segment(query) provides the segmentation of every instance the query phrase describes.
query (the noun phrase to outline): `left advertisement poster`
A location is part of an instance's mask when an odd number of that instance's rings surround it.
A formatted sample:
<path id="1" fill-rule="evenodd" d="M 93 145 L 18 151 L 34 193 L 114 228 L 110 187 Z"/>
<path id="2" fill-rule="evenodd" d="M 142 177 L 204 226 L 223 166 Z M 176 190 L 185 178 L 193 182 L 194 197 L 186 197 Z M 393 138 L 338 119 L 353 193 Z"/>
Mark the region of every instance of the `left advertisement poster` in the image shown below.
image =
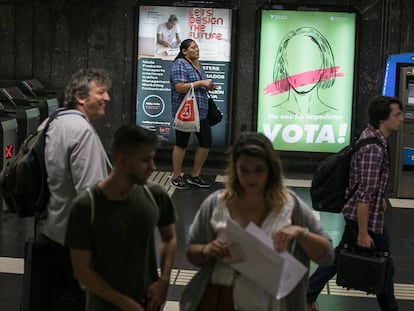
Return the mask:
<path id="1" fill-rule="evenodd" d="M 222 8 L 182 7 L 140 5 L 138 9 L 137 54 L 136 107 L 136 124 L 156 132 L 165 144 L 174 144 L 175 140 L 173 125 L 173 116 L 171 112 L 171 93 L 170 74 L 173 62 L 179 51 L 180 42 L 186 39 L 192 39 L 196 41 L 200 50 L 200 61 L 207 76 L 217 85 L 217 89 L 211 92 L 212 97 L 224 116 L 223 121 L 212 128 L 213 140 L 214 147 L 227 147 L 229 130 L 227 121 L 229 108 L 231 81 L 230 77 L 231 53 L 231 41 L 232 9 Z M 171 21 L 175 22 L 167 25 Z"/>

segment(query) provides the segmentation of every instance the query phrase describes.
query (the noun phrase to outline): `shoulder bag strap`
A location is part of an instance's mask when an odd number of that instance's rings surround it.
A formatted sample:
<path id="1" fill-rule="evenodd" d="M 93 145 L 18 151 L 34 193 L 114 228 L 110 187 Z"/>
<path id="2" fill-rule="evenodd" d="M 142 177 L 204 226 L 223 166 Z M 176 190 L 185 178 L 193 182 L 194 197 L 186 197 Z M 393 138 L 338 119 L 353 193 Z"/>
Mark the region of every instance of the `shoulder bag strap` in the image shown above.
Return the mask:
<path id="1" fill-rule="evenodd" d="M 191 63 L 193 62 L 191 62 L 186 59 L 185 59 L 193 68 L 197 74 L 199 78 L 199 80 L 202 80 L 201 76 L 197 68 L 195 68 L 195 66 Z"/>
<path id="2" fill-rule="evenodd" d="M 190 62 L 186 60 L 193 68 L 197 74 L 199 78 L 199 80 L 202 80 L 202 78 L 197 68 L 195 68 L 193 64 Z M 207 95 L 210 99 L 211 96 L 209 91 L 207 89 L 206 91 Z"/>

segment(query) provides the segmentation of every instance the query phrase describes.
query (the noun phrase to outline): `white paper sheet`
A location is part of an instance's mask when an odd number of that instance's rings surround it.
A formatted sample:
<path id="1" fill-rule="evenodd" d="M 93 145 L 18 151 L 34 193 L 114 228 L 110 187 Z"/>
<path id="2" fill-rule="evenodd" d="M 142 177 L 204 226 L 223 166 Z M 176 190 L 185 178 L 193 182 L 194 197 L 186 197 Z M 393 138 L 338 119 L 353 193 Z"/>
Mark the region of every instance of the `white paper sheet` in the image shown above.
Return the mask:
<path id="1" fill-rule="evenodd" d="M 273 296 L 279 300 L 289 294 L 306 272 L 307 268 L 305 267 L 291 255 L 286 252 L 279 254 L 274 251 L 272 239 L 258 227 L 254 224 L 250 223 L 245 230 L 231 221 L 227 221 L 227 226 L 219 232 L 219 237 L 225 241 L 230 247 L 231 256 L 223 261 L 230 263 L 233 268 L 253 281 Z"/>
<path id="2" fill-rule="evenodd" d="M 284 259 L 284 265 L 283 265 L 279 289 L 276 295 L 276 299 L 281 299 L 290 293 L 306 273 L 308 269 L 300 262 L 293 256 L 288 252 L 283 252 L 278 254 Z M 266 233 L 253 223 L 249 223 L 245 230 L 254 236 L 265 244 L 274 251 L 272 238 L 266 234 Z"/>
<path id="3" fill-rule="evenodd" d="M 231 221 L 227 221 L 227 226 L 219 234 L 220 238 L 224 240 L 228 245 L 232 245 L 236 244 L 241 252 L 244 259 L 243 261 L 233 262 L 231 258 L 227 259 L 231 266 L 242 274 L 250 279 L 272 295 L 274 295 L 278 292 L 280 279 L 284 260 L 278 254 L 245 230 Z"/>

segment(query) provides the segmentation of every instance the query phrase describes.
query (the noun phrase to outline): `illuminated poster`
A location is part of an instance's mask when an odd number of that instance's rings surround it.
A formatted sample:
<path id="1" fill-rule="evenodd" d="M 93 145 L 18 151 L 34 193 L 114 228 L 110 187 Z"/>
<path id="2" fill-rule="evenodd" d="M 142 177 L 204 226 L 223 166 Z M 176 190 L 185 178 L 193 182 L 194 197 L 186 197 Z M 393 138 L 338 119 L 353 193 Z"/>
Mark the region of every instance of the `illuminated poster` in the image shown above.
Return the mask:
<path id="1" fill-rule="evenodd" d="M 214 147 L 223 147 L 227 146 L 228 129 L 227 116 L 229 101 L 230 69 L 232 9 L 214 8 L 155 6 L 145 6 L 139 6 L 138 37 L 138 46 L 136 110 L 136 123 L 156 132 L 167 143 L 174 143 L 173 117 L 171 113 L 171 96 L 170 73 L 173 62 L 179 51 L 180 42 L 188 38 L 195 40 L 200 48 L 200 62 L 208 78 L 212 80 L 217 86 L 217 90 L 210 92 L 215 102 L 224 115 L 223 121 L 212 128 L 213 140 Z M 174 26 L 166 27 L 166 23 L 173 21 Z"/>
<path id="2" fill-rule="evenodd" d="M 261 17 L 257 130 L 270 138 L 275 149 L 289 151 L 322 152 L 336 152 L 349 143 L 351 129 L 354 71 L 355 37 L 355 14 L 342 12 L 300 11 L 278 10 L 262 10 Z"/>

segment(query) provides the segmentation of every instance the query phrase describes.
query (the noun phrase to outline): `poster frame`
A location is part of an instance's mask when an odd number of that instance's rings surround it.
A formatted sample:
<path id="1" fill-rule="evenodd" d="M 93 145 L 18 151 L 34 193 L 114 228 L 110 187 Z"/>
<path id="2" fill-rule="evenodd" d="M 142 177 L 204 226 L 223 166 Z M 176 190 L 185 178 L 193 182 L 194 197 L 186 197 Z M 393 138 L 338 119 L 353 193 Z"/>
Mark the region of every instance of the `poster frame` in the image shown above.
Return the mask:
<path id="1" fill-rule="evenodd" d="M 359 55 L 359 40 L 360 12 L 353 6 L 329 5 L 307 4 L 287 4 L 273 3 L 263 3 L 257 7 L 256 14 L 256 38 L 257 36 L 255 52 L 255 82 L 254 97 L 257 103 L 252 112 L 252 126 L 254 130 L 258 130 L 259 91 L 260 63 L 261 32 L 262 22 L 262 12 L 268 10 L 317 12 L 329 12 L 350 13 L 355 14 L 355 25 L 354 48 L 353 74 L 352 89 L 352 97 L 350 117 L 350 135 L 344 146 L 350 142 L 351 137 L 354 137 L 356 130 L 356 118 L 355 114 L 357 102 L 358 65 Z M 310 158 L 320 158 L 335 152 L 325 151 L 305 151 L 283 150 L 278 150 L 282 156 L 294 156 Z"/>
<path id="2" fill-rule="evenodd" d="M 208 8 L 227 9 L 231 10 L 232 14 L 230 34 L 231 34 L 230 53 L 230 59 L 228 73 L 228 89 L 226 98 L 227 100 L 227 113 L 222 120 L 225 124 L 227 134 L 225 137 L 226 142 L 224 146 L 216 146 L 214 143 L 214 133 L 213 136 L 213 144 L 209 150 L 213 152 L 218 152 L 227 151 L 231 144 L 232 130 L 232 105 L 234 94 L 234 81 L 237 58 L 235 51 L 236 49 L 237 35 L 236 31 L 238 6 L 234 1 L 230 0 L 220 1 L 221 0 L 205 1 L 185 1 L 151 0 L 139 0 L 135 2 L 134 9 L 133 65 L 132 90 L 130 109 L 131 123 L 136 125 L 137 115 L 137 101 L 136 103 L 138 88 L 138 72 L 137 68 L 138 64 L 138 55 L 139 45 L 138 41 L 139 31 L 139 10 L 140 6 L 160 6 L 173 7 L 196 8 Z M 173 144 L 161 142 L 159 149 L 162 150 L 172 150 Z M 194 148 L 195 139 L 192 137 L 189 144 L 189 149 Z"/>

